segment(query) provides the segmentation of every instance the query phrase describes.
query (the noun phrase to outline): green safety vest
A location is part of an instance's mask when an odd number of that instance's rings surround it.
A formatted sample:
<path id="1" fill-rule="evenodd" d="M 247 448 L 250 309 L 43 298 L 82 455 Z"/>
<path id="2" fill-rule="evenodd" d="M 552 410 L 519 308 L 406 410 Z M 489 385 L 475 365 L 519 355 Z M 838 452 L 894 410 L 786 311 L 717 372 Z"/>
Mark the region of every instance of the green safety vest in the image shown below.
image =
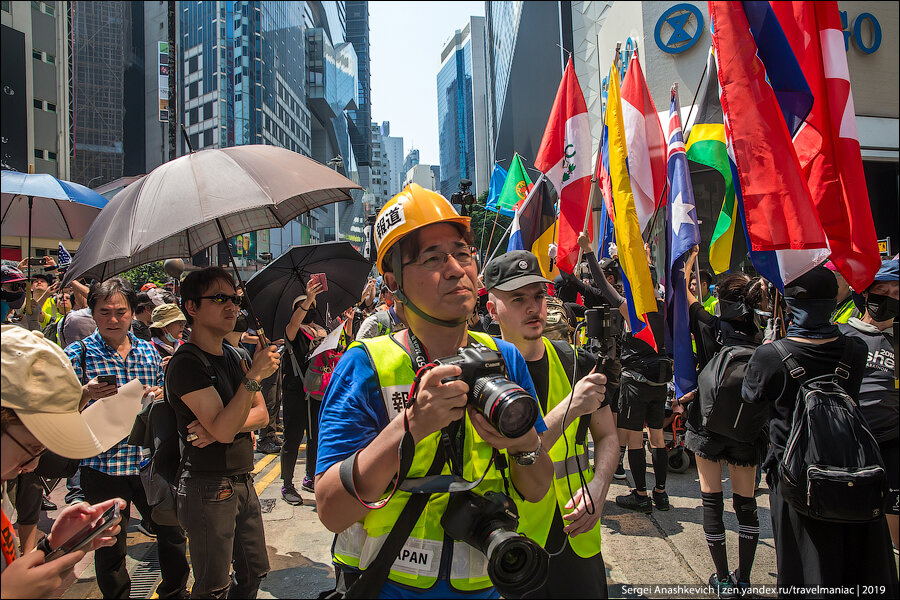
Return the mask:
<path id="1" fill-rule="evenodd" d="M 856 306 L 852 298 L 848 298 L 844 303 L 837 308 L 832 317 L 832 322 L 836 324 L 841 323 L 848 323 L 849 319 L 854 316 L 859 316 L 859 312 L 857 311 Z"/>
<path id="2" fill-rule="evenodd" d="M 716 314 L 716 307 L 719 301 L 715 296 L 709 295 L 707 299 L 702 302 L 703 307 L 709 314 L 714 315 Z"/>
<path id="3" fill-rule="evenodd" d="M 414 588 L 427 589 L 433 587 L 438 579 L 445 534 L 440 522 L 449 502 L 449 493 L 433 493 L 389 572 L 389 581 Z M 333 551 L 334 562 L 364 571 L 373 561 L 412 494 L 398 489 L 392 499 L 382 508 L 369 511 L 365 517 L 337 535 Z M 350 347 L 361 346 L 365 349 L 376 372 L 378 382 L 389 420 L 400 413 L 415 376 L 410 356 L 390 335 L 356 341 Z M 453 588 L 464 592 L 482 590 L 494 587 L 487 574 L 487 559 L 483 553 L 466 543 L 454 541 L 450 566 L 450 583 Z M 477 433 L 466 415 L 463 455 L 463 477 L 471 482 L 477 480 L 488 467 L 493 450 Z M 440 441 L 440 432 L 435 432 L 418 442 L 407 478 L 424 477 L 431 466 Z M 484 479 L 473 491 L 483 494 L 488 491 L 505 491 L 501 472 L 493 464 Z M 476 341 L 496 350 L 496 342 L 485 333 L 468 332 Z M 449 466 L 445 463 L 441 474 L 450 474 Z"/>
<path id="4" fill-rule="evenodd" d="M 579 420 L 577 418 L 566 430 L 565 441 L 562 435 L 548 451 L 553 464 L 554 474 L 553 484 L 543 499 L 536 503 L 519 501 L 520 526 L 518 530 L 542 546 L 546 544 L 557 505 L 561 514 L 567 514 L 566 505 L 580 488 L 579 467 L 584 474 L 585 481 L 590 482 L 595 476 L 585 447 L 579 455 L 575 440 Z M 564 368 L 553 346 L 547 338 L 543 338 L 549 368 L 548 413 L 554 408 L 567 400 L 572 389 Z M 599 519 L 592 530 L 567 539 L 573 550 L 582 558 L 593 557 L 601 551 L 601 528 Z"/>

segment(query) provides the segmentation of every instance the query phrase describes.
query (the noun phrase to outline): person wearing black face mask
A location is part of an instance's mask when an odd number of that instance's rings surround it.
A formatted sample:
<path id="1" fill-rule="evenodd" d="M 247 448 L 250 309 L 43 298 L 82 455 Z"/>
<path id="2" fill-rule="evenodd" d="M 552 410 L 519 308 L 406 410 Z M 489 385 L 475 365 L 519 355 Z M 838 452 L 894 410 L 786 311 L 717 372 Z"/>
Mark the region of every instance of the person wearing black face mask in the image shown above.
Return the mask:
<path id="1" fill-rule="evenodd" d="M 6 323 L 11 313 L 23 306 L 26 298 L 26 279 L 21 271 L 13 267 L 2 265 L 2 292 L 0 292 L 0 307 L 2 307 L 2 314 L 0 314 L 0 322 Z"/>
<path id="2" fill-rule="evenodd" d="M 868 347 L 866 368 L 859 396 L 861 410 L 878 443 L 885 463 L 889 487 L 889 492 L 886 501 L 885 512 L 895 551 L 900 545 L 898 541 L 898 527 L 900 519 L 900 434 L 900 418 L 898 414 L 898 391 L 894 382 L 895 360 L 893 333 L 892 326 L 898 315 L 898 259 L 884 261 L 873 282 L 861 295 L 855 294 L 864 311 L 861 319 L 851 317 L 847 323 L 839 326 L 843 334 L 863 340 Z"/>
<path id="3" fill-rule="evenodd" d="M 742 399 L 748 403 L 770 402 L 770 447 L 763 465 L 770 491 L 770 508 L 777 559 L 777 583 L 780 588 L 819 586 L 883 586 L 885 596 L 894 597 L 897 593 L 897 575 L 887 524 L 884 519 L 861 523 L 839 523 L 819 520 L 803 515 L 785 500 L 780 490 L 778 467 L 783 457 L 792 425 L 800 382 L 791 376 L 776 346 L 766 343 L 758 347 L 750 358 L 742 387 Z M 849 378 L 837 378 L 837 382 L 857 403 L 865 370 L 867 350 L 862 340 L 843 335 L 829 319 L 835 310 L 838 285 L 834 274 L 824 267 L 818 266 L 787 284 L 784 290 L 785 302 L 789 311 L 787 336 L 781 341 L 783 350 L 790 353 L 805 373 L 804 380 L 834 373 L 846 350 L 849 358 Z"/>

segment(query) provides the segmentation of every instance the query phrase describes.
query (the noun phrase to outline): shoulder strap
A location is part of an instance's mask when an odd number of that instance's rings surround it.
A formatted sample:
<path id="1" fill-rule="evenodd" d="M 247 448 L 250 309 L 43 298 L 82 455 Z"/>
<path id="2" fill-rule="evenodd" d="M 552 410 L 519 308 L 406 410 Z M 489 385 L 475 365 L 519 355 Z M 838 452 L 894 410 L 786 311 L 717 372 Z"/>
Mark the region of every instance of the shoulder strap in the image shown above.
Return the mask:
<path id="1" fill-rule="evenodd" d="M 790 352 L 784 347 L 783 340 L 777 340 L 771 343 L 782 359 L 783 364 L 785 365 L 791 377 L 799 381 L 803 379 L 806 373 L 805 368 L 800 365 Z"/>
<path id="2" fill-rule="evenodd" d="M 851 374 L 852 354 L 852 340 L 848 337 L 845 336 L 845 343 L 842 355 L 835 370 L 835 375 L 840 378 L 845 380 L 849 380 Z"/>
<path id="3" fill-rule="evenodd" d="M 87 382 L 86 365 L 86 356 L 87 350 L 86 345 L 82 339 L 78 341 L 81 350 L 80 359 L 80 365 L 82 376 L 82 383 L 83 385 Z"/>
<path id="4" fill-rule="evenodd" d="M 353 584 L 348 589 L 344 597 L 348 599 L 357 598 L 373 598 L 378 596 L 389 575 L 390 568 L 409 536 L 415 524 L 426 506 L 431 494 L 427 493 L 411 495 L 375 559 Z M 445 459 L 442 445 L 439 445 L 433 462 L 428 471 L 428 475 L 436 475 L 441 471 Z"/>

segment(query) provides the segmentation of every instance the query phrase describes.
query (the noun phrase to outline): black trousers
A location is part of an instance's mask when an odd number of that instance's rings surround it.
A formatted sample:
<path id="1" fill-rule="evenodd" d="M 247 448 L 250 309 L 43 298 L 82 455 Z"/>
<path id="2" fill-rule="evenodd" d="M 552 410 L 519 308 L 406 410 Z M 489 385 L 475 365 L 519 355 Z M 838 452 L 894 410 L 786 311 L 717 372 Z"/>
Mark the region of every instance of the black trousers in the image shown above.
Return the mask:
<path id="1" fill-rule="evenodd" d="M 305 433 L 307 438 L 306 453 L 306 468 L 305 475 L 310 478 L 314 478 L 315 471 L 318 423 L 318 418 L 321 402 L 311 398 L 305 393 L 300 378 L 290 378 L 285 381 L 283 399 L 284 435 L 281 457 L 281 474 L 284 485 L 293 483 L 295 465 L 299 454 L 299 448 Z"/>
<path id="2" fill-rule="evenodd" d="M 152 521 L 150 508 L 139 476 L 112 476 L 90 468 L 80 467 L 80 480 L 86 501 L 93 504 L 117 497 L 124 499 L 128 504 L 122 514 L 121 529 L 114 546 L 99 549 L 95 553 L 95 569 L 98 586 L 104 598 L 130 598 L 131 582 L 126 569 L 127 531 L 131 505 L 136 505 L 142 516 Z M 190 568 L 186 556 L 186 541 L 184 529 L 176 526 L 162 526 L 154 523 L 162 578 L 158 590 L 159 598 L 184 598 Z"/>
<path id="3" fill-rule="evenodd" d="M 269 421 L 267 425 L 260 429 L 259 435 L 260 441 L 267 439 L 267 438 L 274 439 L 277 431 L 276 427 L 279 413 L 281 407 L 282 391 L 282 371 L 280 367 L 275 373 L 261 382 L 261 391 L 264 397 L 269 417 Z"/>
<path id="4" fill-rule="evenodd" d="M 191 592 L 192 598 L 229 598 L 252 599 L 256 598 L 261 581 L 269 571 L 269 565 L 260 505 L 251 475 L 225 476 L 185 473 L 180 480 L 177 495 L 177 511 L 179 520 L 187 533 L 195 582 Z M 234 569 L 234 582 L 231 577 L 232 564 Z"/>

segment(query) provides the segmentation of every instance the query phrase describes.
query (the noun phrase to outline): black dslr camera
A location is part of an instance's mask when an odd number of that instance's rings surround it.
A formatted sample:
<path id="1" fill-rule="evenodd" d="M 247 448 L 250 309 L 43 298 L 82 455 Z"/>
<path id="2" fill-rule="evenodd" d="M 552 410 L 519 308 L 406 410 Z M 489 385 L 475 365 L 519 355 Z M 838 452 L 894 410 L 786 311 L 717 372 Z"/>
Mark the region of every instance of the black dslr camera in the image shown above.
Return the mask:
<path id="1" fill-rule="evenodd" d="M 444 382 L 460 379 L 469 385 L 468 402 L 484 415 L 493 426 L 504 436 L 510 438 L 519 438 L 533 427 L 538 417 L 538 403 L 522 388 L 508 379 L 506 366 L 501 354 L 481 344 L 475 344 L 458 349 L 458 355 L 435 360 L 438 365 L 458 365 L 463 371 L 458 377 L 444 378 Z"/>
<path id="2" fill-rule="evenodd" d="M 464 178 L 460 180 L 459 187 L 459 191 L 451 195 L 450 199 L 451 203 L 460 205 L 460 212 L 462 216 L 470 216 L 471 207 L 475 204 L 475 199 L 473 195 L 469 190 L 472 185 L 472 181 Z"/>
<path id="3" fill-rule="evenodd" d="M 544 549 L 531 539 L 517 533 L 519 517 L 515 503 L 503 493 L 490 491 L 483 496 L 470 492 L 454 494 L 440 522 L 447 534 L 455 540 L 464 542 L 484 553 L 488 560 L 488 576 L 503 598 L 516 598 L 543 585 L 548 575 L 549 567 L 549 555 Z"/>

